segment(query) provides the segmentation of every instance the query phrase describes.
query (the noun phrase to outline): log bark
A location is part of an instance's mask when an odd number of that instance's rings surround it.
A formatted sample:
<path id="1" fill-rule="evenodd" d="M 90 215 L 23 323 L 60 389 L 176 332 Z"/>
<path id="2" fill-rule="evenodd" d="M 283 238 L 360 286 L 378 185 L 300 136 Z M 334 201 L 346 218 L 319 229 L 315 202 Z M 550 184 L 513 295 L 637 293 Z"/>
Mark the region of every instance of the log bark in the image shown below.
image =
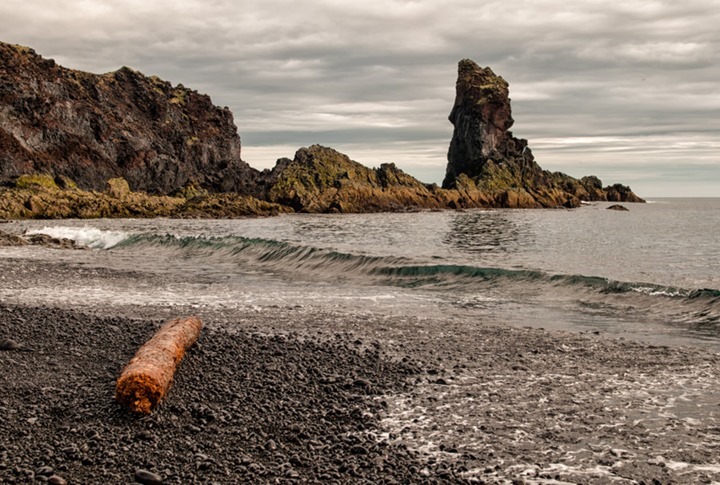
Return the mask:
<path id="1" fill-rule="evenodd" d="M 202 328 L 202 322 L 198 317 L 193 316 L 185 318 L 180 318 L 168 321 L 141 347 L 127 365 L 116 383 L 115 399 L 135 413 L 150 414 L 166 395 L 171 387 L 176 368 L 186 352 L 198 339 Z"/>

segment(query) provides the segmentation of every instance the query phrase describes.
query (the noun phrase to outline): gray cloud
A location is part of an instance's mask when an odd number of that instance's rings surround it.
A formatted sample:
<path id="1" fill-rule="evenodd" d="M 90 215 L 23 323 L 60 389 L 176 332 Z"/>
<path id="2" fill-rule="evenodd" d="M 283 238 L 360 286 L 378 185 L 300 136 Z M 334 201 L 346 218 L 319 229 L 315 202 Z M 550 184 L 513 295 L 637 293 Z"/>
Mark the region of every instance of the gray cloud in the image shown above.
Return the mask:
<path id="1" fill-rule="evenodd" d="M 451 127 L 446 118 L 453 104 L 456 62 L 466 56 L 491 67 L 510 83 L 516 135 L 529 140 L 538 161 L 546 168 L 581 176 L 592 172 L 607 182 L 628 182 L 642 195 L 720 195 L 720 97 L 718 93 L 720 37 L 720 12 L 714 0 L 692 0 L 680 3 L 663 0 L 629 0 L 617 5 L 591 0 L 566 4 L 557 0 L 491 1 L 381 1 L 347 2 L 338 0 L 278 1 L 148 1 L 5 0 L 0 6 L 1 40 L 29 45 L 66 66 L 101 73 L 126 65 L 208 93 L 216 103 L 232 109 L 243 140 L 244 158 L 258 168 L 269 166 L 280 156 L 291 156 L 297 147 L 318 142 L 330 145 L 367 164 L 392 162 L 428 182 L 442 179 Z"/>

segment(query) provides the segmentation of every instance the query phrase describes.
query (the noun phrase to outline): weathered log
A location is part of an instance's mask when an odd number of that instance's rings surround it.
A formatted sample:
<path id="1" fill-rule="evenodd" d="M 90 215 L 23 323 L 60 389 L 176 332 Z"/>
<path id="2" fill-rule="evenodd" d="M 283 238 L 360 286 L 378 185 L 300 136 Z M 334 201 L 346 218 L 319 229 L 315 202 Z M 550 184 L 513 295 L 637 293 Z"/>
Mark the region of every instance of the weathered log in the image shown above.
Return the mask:
<path id="1" fill-rule="evenodd" d="M 198 339 L 202 328 L 202 322 L 198 317 L 192 316 L 168 321 L 141 347 L 125 368 L 116 383 L 115 399 L 121 404 L 128 407 L 131 411 L 147 414 L 151 413 L 161 400 L 165 397 L 171 386 L 176 368 L 186 352 Z"/>

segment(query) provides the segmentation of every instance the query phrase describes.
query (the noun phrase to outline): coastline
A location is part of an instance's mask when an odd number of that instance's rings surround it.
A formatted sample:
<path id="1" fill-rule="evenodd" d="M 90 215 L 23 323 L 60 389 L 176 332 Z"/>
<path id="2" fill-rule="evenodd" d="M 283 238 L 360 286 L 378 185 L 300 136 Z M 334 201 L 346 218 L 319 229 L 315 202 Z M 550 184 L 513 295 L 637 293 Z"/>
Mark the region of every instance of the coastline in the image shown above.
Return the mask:
<path id="1" fill-rule="evenodd" d="M 195 480 L 267 482 L 275 478 L 341 482 L 384 481 L 464 481 L 548 483 L 709 482 L 720 479 L 715 449 L 720 437 L 717 382 L 720 375 L 720 355 L 695 348 L 656 346 L 595 335 L 495 325 L 450 318 L 391 317 L 314 308 L 278 307 L 202 310 L 207 331 L 182 363 L 167 401 L 149 419 L 126 416 L 111 399 L 115 378 L 140 344 L 166 319 L 198 310 L 179 306 L 103 306 L 88 308 L 34 306 L 31 302 L 5 302 L 0 305 L 0 338 L 14 338 L 28 351 L 0 351 L 0 369 L 7 378 L 0 423 L 0 475 L 6 483 L 28 483 L 46 465 L 70 482 L 132 481 L 137 469 L 146 469 L 175 484 Z M 24 285 L 33 260 L 0 259 L 6 285 Z M 41 277 L 61 281 L 64 271 L 62 265 L 44 264 Z M 104 270 L 95 277 L 124 279 L 127 285 L 142 275 Z"/>

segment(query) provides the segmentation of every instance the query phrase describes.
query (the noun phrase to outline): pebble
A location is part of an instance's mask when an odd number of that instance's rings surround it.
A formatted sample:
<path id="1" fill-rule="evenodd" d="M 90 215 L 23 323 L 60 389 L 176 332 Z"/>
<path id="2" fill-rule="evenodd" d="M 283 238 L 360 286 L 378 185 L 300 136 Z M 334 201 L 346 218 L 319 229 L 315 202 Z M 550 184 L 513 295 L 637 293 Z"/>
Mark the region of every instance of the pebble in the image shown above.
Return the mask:
<path id="1" fill-rule="evenodd" d="M 14 340 L 9 338 L 6 338 L 0 341 L 0 350 L 8 351 L 17 350 L 21 348 L 20 344 Z"/>
<path id="2" fill-rule="evenodd" d="M 48 466 L 43 466 L 36 471 L 36 475 L 47 476 L 51 476 L 54 474 L 54 470 L 52 467 Z"/>
<path id="3" fill-rule="evenodd" d="M 277 449 L 277 445 L 275 441 L 273 440 L 268 440 L 265 444 L 264 446 L 266 450 L 271 451 L 273 451 Z"/>
<path id="4" fill-rule="evenodd" d="M 139 483 L 146 485 L 162 485 L 163 481 L 162 477 L 159 475 L 143 469 L 138 469 L 135 473 L 135 480 Z"/>
<path id="5" fill-rule="evenodd" d="M 68 481 L 58 475 L 53 475 L 48 478 L 47 483 L 51 485 L 67 485 Z"/>

